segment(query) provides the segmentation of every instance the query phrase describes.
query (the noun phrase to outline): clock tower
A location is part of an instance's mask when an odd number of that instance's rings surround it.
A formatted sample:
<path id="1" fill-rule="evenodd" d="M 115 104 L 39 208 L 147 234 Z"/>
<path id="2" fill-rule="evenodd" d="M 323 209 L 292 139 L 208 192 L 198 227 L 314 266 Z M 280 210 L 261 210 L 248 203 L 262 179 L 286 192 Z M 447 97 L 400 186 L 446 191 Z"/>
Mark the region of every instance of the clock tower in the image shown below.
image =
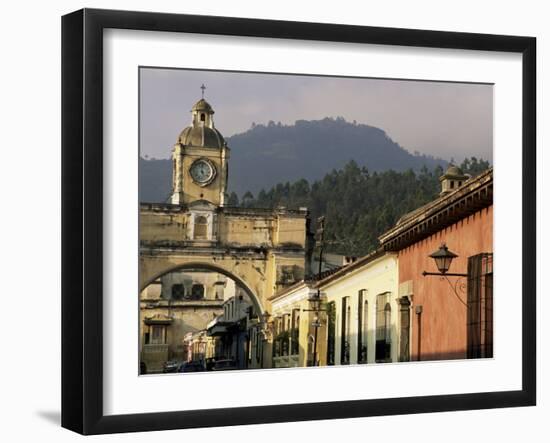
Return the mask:
<path id="1" fill-rule="evenodd" d="M 214 111 L 209 103 L 203 97 L 191 108 L 192 118 L 191 124 L 181 132 L 173 149 L 172 154 L 173 167 L 171 203 L 181 205 L 199 201 L 206 201 L 216 206 L 221 206 L 225 205 L 228 174 L 229 149 L 222 135 L 214 126 L 213 117 Z"/>

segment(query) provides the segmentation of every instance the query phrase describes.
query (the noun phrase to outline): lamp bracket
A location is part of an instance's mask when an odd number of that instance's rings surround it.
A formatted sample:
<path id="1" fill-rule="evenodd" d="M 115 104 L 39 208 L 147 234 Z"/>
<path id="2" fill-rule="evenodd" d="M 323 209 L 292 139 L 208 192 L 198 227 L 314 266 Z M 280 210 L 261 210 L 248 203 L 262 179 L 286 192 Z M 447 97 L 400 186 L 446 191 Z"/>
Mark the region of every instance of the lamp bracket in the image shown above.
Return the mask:
<path id="1" fill-rule="evenodd" d="M 446 276 L 461 277 L 468 277 L 468 274 L 456 273 L 436 273 L 424 271 L 422 273 L 423 276 L 438 276 L 442 277 Z"/>

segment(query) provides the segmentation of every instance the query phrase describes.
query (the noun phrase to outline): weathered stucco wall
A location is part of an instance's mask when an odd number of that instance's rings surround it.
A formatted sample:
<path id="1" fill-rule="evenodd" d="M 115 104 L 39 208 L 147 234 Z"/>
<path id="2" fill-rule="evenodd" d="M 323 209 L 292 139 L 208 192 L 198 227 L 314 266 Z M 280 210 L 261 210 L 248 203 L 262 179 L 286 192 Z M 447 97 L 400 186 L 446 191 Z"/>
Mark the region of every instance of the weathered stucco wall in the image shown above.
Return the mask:
<path id="1" fill-rule="evenodd" d="M 140 213 L 140 290 L 160 276 L 175 269 L 194 266 L 220 272 L 236 280 L 248 293 L 262 312 L 269 308 L 268 298 L 280 288 L 291 284 L 303 278 L 306 272 L 307 240 L 307 211 L 265 210 L 221 207 L 209 210 L 207 206 L 189 208 L 184 205 L 142 205 Z M 189 228 L 193 215 L 198 212 L 211 214 L 208 238 L 193 239 L 193 230 Z"/>
<path id="2" fill-rule="evenodd" d="M 460 302 L 446 279 L 436 276 L 422 276 L 423 271 L 438 272 L 433 259 L 428 256 L 439 248 L 442 243 L 446 243 L 449 249 L 459 256 L 452 263 L 449 273 L 466 273 L 468 257 L 481 253 L 493 251 L 493 207 L 489 206 L 465 218 L 419 242 L 399 251 L 399 284 L 412 284 L 412 360 L 418 360 L 419 330 L 419 320 L 421 324 L 420 344 L 422 360 L 466 358 L 466 307 Z M 448 277 L 452 284 L 456 283 L 459 296 L 466 302 L 467 296 L 465 278 L 457 283 L 457 277 Z M 422 306 L 420 316 L 414 313 L 417 306 Z"/>
<path id="3" fill-rule="evenodd" d="M 336 316 L 335 364 L 340 366 L 342 351 L 341 347 L 342 329 L 342 308 L 343 298 L 348 297 L 351 309 L 350 338 L 350 364 L 356 364 L 358 360 L 359 298 L 360 291 L 364 291 L 363 296 L 363 303 L 368 302 L 367 321 L 362 323 L 362 341 L 367 347 L 367 363 L 375 363 L 377 295 L 387 293 L 387 300 L 391 306 L 390 326 L 391 342 L 391 361 L 398 362 L 399 338 L 398 334 L 399 326 L 398 281 L 398 266 L 396 254 L 390 253 L 375 259 L 352 272 L 321 286 L 321 291 L 328 302 L 335 302 Z M 322 341 L 327 341 L 328 337 L 324 336 Z"/>

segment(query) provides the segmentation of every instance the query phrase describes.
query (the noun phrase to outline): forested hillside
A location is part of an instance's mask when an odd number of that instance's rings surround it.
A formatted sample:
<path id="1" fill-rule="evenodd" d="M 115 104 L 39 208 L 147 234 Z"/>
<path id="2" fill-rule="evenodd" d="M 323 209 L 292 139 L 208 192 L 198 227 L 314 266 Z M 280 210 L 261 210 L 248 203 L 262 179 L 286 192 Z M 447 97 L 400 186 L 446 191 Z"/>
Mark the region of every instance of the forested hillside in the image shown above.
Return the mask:
<path id="1" fill-rule="evenodd" d="M 394 171 L 372 172 L 365 167 L 359 167 L 355 161 L 350 161 L 341 169 L 336 169 L 310 184 L 306 179 L 278 184 L 268 190 L 262 190 L 255 195 L 248 191 L 240 200 L 235 192 L 230 195 L 229 204 L 250 207 L 270 208 L 280 206 L 290 208 L 307 207 L 310 211 L 313 220 L 322 215 L 326 215 L 326 235 L 327 249 L 332 252 L 358 256 L 366 254 L 378 245 L 378 236 L 394 225 L 402 215 L 436 198 L 440 191 L 439 177 L 444 173 L 440 165 L 430 170 L 424 166 L 418 173 L 411 169 L 401 172 Z M 473 158 L 464 160 L 461 166 L 464 172 L 474 176 L 490 167 L 489 162 Z"/>
<path id="2" fill-rule="evenodd" d="M 368 165 L 370 172 L 387 170 L 404 171 L 410 168 L 418 172 L 424 165 L 431 170 L 437 165 L 446 166 L 447 161 L 407 151 L 395 142 L 381 129 L 367 125 L 348 122 L 341 118 L 326 118 L 321 120 L 311 121 L 300 120 L 291 125 L 271 122 L 266 125 L 253 125 L 249 130 L 226 139 L 231 150 L 229 165 L 229 189 L 241 196 L 248 191 L 255 193 L 287 181 L 292 182 L 305 179 L 311 182 L 322 179 L 330 170 L 343 168 L 350 160 L 355 160 L 359 166 Z M 141 201 L 152 202 L 165 202 L 170 194 L 172 172 L 170 160 L 164 159 L 150 159 L 140 158 L 139 190 Z"/>

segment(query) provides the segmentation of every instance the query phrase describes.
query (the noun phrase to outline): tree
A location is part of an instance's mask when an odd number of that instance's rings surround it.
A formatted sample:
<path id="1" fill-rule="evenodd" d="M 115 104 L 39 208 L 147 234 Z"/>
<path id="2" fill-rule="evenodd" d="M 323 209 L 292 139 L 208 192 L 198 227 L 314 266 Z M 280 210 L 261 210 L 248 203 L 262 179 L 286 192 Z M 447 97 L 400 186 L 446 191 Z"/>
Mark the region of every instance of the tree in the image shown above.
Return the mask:
<path id="1" fill-rule="evenodd" d="M 242 198 L 241 205 L 246 208 L 252 207 L 255 206 L 254 203 L 254 198 L 251 192 L 249 191 L 247 191 L 243 196 Z"/>
<path id="2" fill-rule="evenodd" d="M 468 174 L 474 177 L 478 175 L 489 168 L 490 164 L 488 161 L 481 159 L 478 160 L 477 158 L 472 156 L 471 159 L 465 158 L 460 167 L 464 173 Z"/>
<path id="3" fill-rule="evenodd" d="M 239 200 L 237 195 L 235 192 L 231 192 L 228 199 L 228 205 L 231 206 L 235 207 L 239 206 Z"/>
<path id="4" fill-rule="evenodd" d="M 305 179 L 277 184 L 268 190 L 261 190 L 256 198 L 248 191 L 240 202 L 243 207 L 253 207 L 272 208 L 283 206 L 293 209 L 306 206 L 310 211 L 312 223 L 311 229 L 315 230 L 315 220 L 322 215 L 326 216 L 327 223 L 325 234 L 327 252 L 333 252 L 353 256 L 365 255 L 378 245 L 378 236 L 395 224 L 403 215 L 433 200 L 439 195 L 440 189 L 439 177 L 444 173 L 440 165 L 431 170 L 424 166 L 417 173 L 411 169 L 401 172 L 391 170 L 371 173 L 366 166 L 360 167 L 353 159 L 341 169 L 331 171 L 320 180 L 310 183 Z M 469 174 L 490 166 L 488 162 L 472 158 L 463 164 Z"/>

